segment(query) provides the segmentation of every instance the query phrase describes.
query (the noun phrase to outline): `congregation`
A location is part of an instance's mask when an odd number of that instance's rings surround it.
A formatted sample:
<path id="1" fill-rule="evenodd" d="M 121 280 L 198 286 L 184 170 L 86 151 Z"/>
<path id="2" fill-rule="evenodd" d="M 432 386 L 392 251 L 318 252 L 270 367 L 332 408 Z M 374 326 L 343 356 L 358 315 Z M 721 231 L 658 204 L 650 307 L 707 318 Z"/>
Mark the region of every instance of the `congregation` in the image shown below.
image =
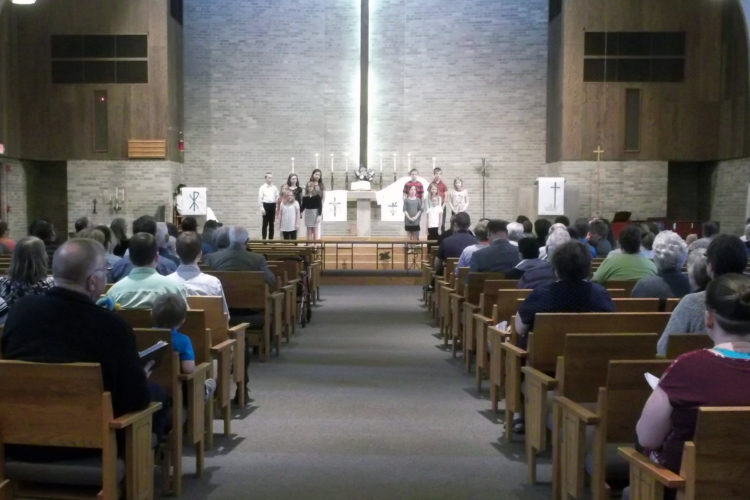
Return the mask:
<path id="1" fill-rule="evenodd" d="M 599 218 L 570 221 L 563 215 L 551 222 L 541 218 L 532 224 L 524 215 L 511 222 L 498 219 L 480 220 L 471 231 L 468 214 L 458 214 L 453 221 L 453 233 L 440 241 L 429 262 L 430 270 L 424 274 L 424 300 L 438 323 L 446 346 L 453 342 L 453 356 L 462 351 L 467 369 L 474 365 L 478 391 L 488 378 L 493 409 L 505 395 L 505 439 L 525 439 L 530 482 L 536 482 L 536 454 L 551 445 L 553 452 L 553 498 L 583 498 L 583 479 L 588 477 L 593 499 L 605 498 L 622 490 L 623 498 L 660 498 L 661 493 L 646 497 L 644 488 L 664 492 L 664 498 L 674 498 L 679 482 L 668 483 L 662 477 L 628 487 L 635 470 L 660 467 L 675 478 L 685 469 L 684 447 L 696 438 L 696 424 L 701 407 L 740 407 L 750 405 L 750 399 L 741 388 L 750 383 L 750 277 L 745 273 L 750 249 L 750 219 L 743 238 L 721 233 L 715 223 L 704 223 L 700 233 L 682 237 L 670 229 L 650 223 L 624 225 L 616 235 L 608 221 Z M 610 378 L 614 360 L 672 360 L 660 369 L 651 393 L 644 380 L 627 383 L 644 386 L 630 391 L 627 403 L 630 407 L 641 397 L 637 412 L 626 425 L 636 440 L 636 451 L 620 451 L 621 459 L 609 452 L 596 457 L 597 447 L 608 441 L 604 434 L 591 441 L 591 426 L 599 417 L 592 413 L 596 401 L 595 390 L 608 384 L 605 369 L 587 366 L 609 361 Z M 570 418 L 580 422 L 587 437 L 567 434 L 565 411 L 573 402 L 563 396 L 576 393 L 575 383 L 591 388 Z M 594 337 L 587 337 L 583 365 L 567 364 L 568 359 L 584 352 L 568 352 L 567 343 L 588 332 L 599 334 L 603 352 L 597 351 Z M 617 335 L 627 336 L 650 331 L 644 353 L 629 352 L 627 347 L 613 353 Z M 560 462 L 573 460 L 570 451 L 578 438 L 585 444 L 586 465 Z M 601 460 L 601 472 L 593 472 L 590 460 Z M 684 341 L 689 348 L 678 350 L 671 344 Z M 554 400 L 535 392 L 540 385 Z M 555 349 L 550 342 L 555 335 L 562 336 Z M 641 327 L 638 322 L 649 323 L 649 314 L 656 323 Z M 550 356 L 549 368 L 539 360 Z M 607 348 L 603 337 L 611 337 Z"/>

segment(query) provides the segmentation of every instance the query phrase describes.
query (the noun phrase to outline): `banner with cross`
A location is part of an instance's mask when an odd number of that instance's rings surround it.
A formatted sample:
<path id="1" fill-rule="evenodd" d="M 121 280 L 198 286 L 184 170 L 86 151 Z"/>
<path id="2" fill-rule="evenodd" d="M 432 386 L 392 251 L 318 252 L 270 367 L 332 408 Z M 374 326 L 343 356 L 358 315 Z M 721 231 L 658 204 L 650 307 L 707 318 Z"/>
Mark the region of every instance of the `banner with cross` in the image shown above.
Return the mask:
<path id="1" fill-rule="evenodd" d="M 343 190 L 330 190 L 325 192 L 325 198 L 323 204 L 323 220 L 326 222 L 343 222 L 347 221 L 347 191 Z"/>
<path id="2" fill-rule="evenodd" d="M 563 215 L 565 207 L 564 201 L 565 181 L 564 177 L 543 177 L 538 179 L 538 215 Z"/>
<path id="3" fill-rule="evenodd" d="M 179 213 L 184 216 L 206 215 L 207 211 L 207 188 L 203 187 L 183 187 L 180 194 L 176 200 L 178 212 Z"/>

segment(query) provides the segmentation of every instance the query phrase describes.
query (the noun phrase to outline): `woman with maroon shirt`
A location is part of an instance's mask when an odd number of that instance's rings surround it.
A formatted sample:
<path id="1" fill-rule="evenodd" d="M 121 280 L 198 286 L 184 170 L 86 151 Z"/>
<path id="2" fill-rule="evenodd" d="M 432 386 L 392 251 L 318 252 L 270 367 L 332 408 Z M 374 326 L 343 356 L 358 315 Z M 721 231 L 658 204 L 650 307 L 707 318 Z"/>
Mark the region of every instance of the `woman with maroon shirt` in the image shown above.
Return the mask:
<path id="1" fill-rule="evenodd" d="M 646 403 L 636 427 L 639 443 L 653 461 L 679 473 L 684 443 L 693 438 L 697 415 L 697 408 L 701 406 L 741 406 L 750 405 L 750 393 L 747 389 L 750 385 L 750 277 L 738 274 L 725 274 L 713 280 L 708 286 L 705 297 L 706 310 L 705 317 L 706 329 L 714 344 L 713 348 L 689 352 L 677 358 L 666 371 Z"/>

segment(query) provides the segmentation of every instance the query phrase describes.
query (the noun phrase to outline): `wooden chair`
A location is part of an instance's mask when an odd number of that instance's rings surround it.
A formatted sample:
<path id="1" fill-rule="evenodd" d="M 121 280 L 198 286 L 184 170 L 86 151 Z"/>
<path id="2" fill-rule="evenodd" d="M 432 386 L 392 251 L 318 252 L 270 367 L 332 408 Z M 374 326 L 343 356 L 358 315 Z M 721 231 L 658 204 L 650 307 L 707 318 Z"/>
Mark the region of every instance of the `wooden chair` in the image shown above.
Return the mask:
<path id="1" fill-rule="evenodd" d="M 181 375 L 178 354 L 172 350 L 171 330 L 150 328 L 134 328 L 136 347 L 142 351 L 160 340 L 168 343 L 170 352 L 165 354 L 160 364 L 152 372 L 150 381 L 157 384 L 165 390 L 173 402 L 171 426 L 162 465 L 163 490 L 175 496 L 181 495 L 182 481 L 182 461 L 183 439 L 187 438 L 189 443 L 195 447 L 196 459 L 196 477 L 201 477 L 204 467 L 205 403 L 204 399 L 205 383 L 209 368 L 208 364 L 196 365 L 195 372 Z M 186 419 L 183 418 L 183 394 L 187 394 L 188 404 Z"/>
<path id="2" fill-rule="evenodd" d="M 528 335 L 526 350 L 507 342 L 500 345 L 504 355 L 505 375 L 505 396 L 506 440 L 510 442 L 510 426 L 513 413 L 522 412 L 521 384 L 523 363 L 545 374 L 552 374 L 555 370 L 557 356 L 561 355 L 564 348 L 565 336 L 569 333 L 623 333 L 626 329 L 628 333 L 653 333 L 662 331 L 669 319 L 670 313 L 539 313 L 535 316 L 534 329 Z"/>
<path id="3" fill-rule="evenodd" d="M 263 326 L 259 328 L 253 328 L 249 326 L 246 330 L 246 340 L 248 345 L 258 346 L 260 360 L 265 361 L 269 359 L 272 335 L 278 356 L 279 348 L 280 331 L 273 326 L 279 324 L 282 310 L 283 293 L 269 291 L 263 272 L 257 271 L 210 271 L 207 273 L 219 278 L 222 284 L 229 309 L 247 309 L 261 311 L 264 317 Z"/>
<path id="4" fill-rule="evenodd" d="M 712 348 L 714 344 L 710 337 L 706 334 L 694 333 L 692 334 L 673 334 L 669 336 L 668 341 L 666 355 L 666 359 L 674 359 L 682 354 L 699 349 Z"/>
<path id="5" fill-rule="evenodd" d="M 628 462 L 630 467 L 630 498 L 641 500 L 663 500 L 665 487 L 678 489 L 678 498 L 686 500 L 709 499 L 738 500 L 748 498 L 747 478 L 750 474 L 750 407 L 700 407 L 698 413 L 695 434 L 692 441 L 685 443 L 679 474 L 655 464 L 634 449 L 628 447 L 618 448 L 618 454 Z"/>
<path id="6" fill-rule="evenodd" d="M 217 362 L 217 405 L 225 419 L 225 435 L 230 431 L 226 426 L 226 418 L 230 411 L 228 407 L 231 399 L 231 383 L 235 383 L 238 393 L 238 401 L 240 408 L 244 407 L 244 384 L 246 375 L 245 370 L 245 331 L 249 325 L 243 322 L 229 328 L 228 321 L 228 316 L 223 309 L 223 299 L 219 296 L 188 296 L 188 304 L 191 309 L 200 309 L 204 311 L 206 327 L 210 330 L 213 344 L 212 352 Z M 218 352 L 218 348 L 223 347 L 227 341 L 234 341 L 229 363 L 226 359 L 226 353 L 223 348 Z"/>
<path id="7" fill-rule="evenodd" d="M 588 448 L 586 436 L 587 426 L 591 426 L 594 438 L 590 453 L 590 484 L 592 500 L 609 499 L 609 487 L 606 482 L 605 471 L 607 464 L 607 445 L 632 442 L 635 434 L 635 426 L 645 403 L 652 391 L 643 375 L 647 372 L 659 377 L 670 364 L 669 360 L 615 360 L 609 362 L 606 385 L 598 389 L 597 399 L 593 409 L 564 396 L 555 397 L 560 419 L 559 484 L 552 489 L 559 488 L 563 499 L 584 499 L 585 464 Z"/>
<path id="8" fill-rule="evenodd" d="M 16 494 L 22 497 L 49 498 L 85 498 L 118 499 L 119 468 L 124 468 L 125 498 L 130 499 L 144 499 L 153 498 L 152 414 L 161 408 L 161 403 L 151 403 L 146 409 L 114 418 L 110 393 L 104 391 L 100 365 L 95 363 L 53 364 L 3 360 L 0 364 L 0 498 L 11 498 Z M 101 458 L 91 460 L 101 471 L 100 479 L 93 484 L 83 486 L 91 495 L 81 492 L 78 484 L 60 485 L 60 479 L 80 470 L 81 460 L 56 462 L 52 470 L 44 464 L 22 464 L 4 458 L 3 445 L 60 446 L 101 450 Z M 118 463 L 117 442 L 115 433 L 118 429 L 124 432 L 124 462 Z"/>
<path id="9" fill-rule="evenodd" d="M 522 368 L 525 378 L 525 436 L 526 452 L 530 483 L 536 483 L 536 455 L 546 449 L 547 443 L 548 418 L 551 408 L 549 397 L 554 391 L 559 396 L 564 396 L 578 402 L 592 402 L 596 400 L 598 388 L 606 383 L 609 360 L 636 359 L 654 359 L 656 346 L 659 335 L 655 333 L 625 333 L 603 334 L 566 334 L 563 354 L 557 358 L 556 369 L 553 377 L 528 366 Z M 556 436 L 559 429 L 557 415 L 554 415 L 552 421 L 553 449 L 556 444 Z"/>

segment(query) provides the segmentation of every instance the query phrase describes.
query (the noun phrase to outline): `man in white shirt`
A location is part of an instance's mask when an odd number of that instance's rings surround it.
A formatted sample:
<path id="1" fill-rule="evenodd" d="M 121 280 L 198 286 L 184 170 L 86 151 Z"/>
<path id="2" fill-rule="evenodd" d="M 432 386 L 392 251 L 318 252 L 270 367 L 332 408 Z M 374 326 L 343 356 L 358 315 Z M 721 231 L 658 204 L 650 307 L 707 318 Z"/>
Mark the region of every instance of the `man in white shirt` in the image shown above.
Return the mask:
<path id="1" fill-rule="evenodd" d="M 188 296 L 221 296 L 223 301 L 223 308 L 228 317 L 229 312 L 220 280 L 214 276 L 201 272 L 197 263 L 202 256 L 202 240 L 196 232 L 187 231 L 180 234 L 177 240 L 177 252 L 181 263 L 175 272 L 166 277 L 179 284 L 183 285 Z"/>
<path id="2" fill-rule="evenodd" d="M 279 191 L 277 187 L 272 184 L 272 174 L 268 171 L 265 175 L 265 183 L 260 186 L 258 196 L 258 201 L 262 217 L 262 239 L 273 239 L 274 233 L 274 224 L 276 213 L 276 208 L 279 197 Z"/>

